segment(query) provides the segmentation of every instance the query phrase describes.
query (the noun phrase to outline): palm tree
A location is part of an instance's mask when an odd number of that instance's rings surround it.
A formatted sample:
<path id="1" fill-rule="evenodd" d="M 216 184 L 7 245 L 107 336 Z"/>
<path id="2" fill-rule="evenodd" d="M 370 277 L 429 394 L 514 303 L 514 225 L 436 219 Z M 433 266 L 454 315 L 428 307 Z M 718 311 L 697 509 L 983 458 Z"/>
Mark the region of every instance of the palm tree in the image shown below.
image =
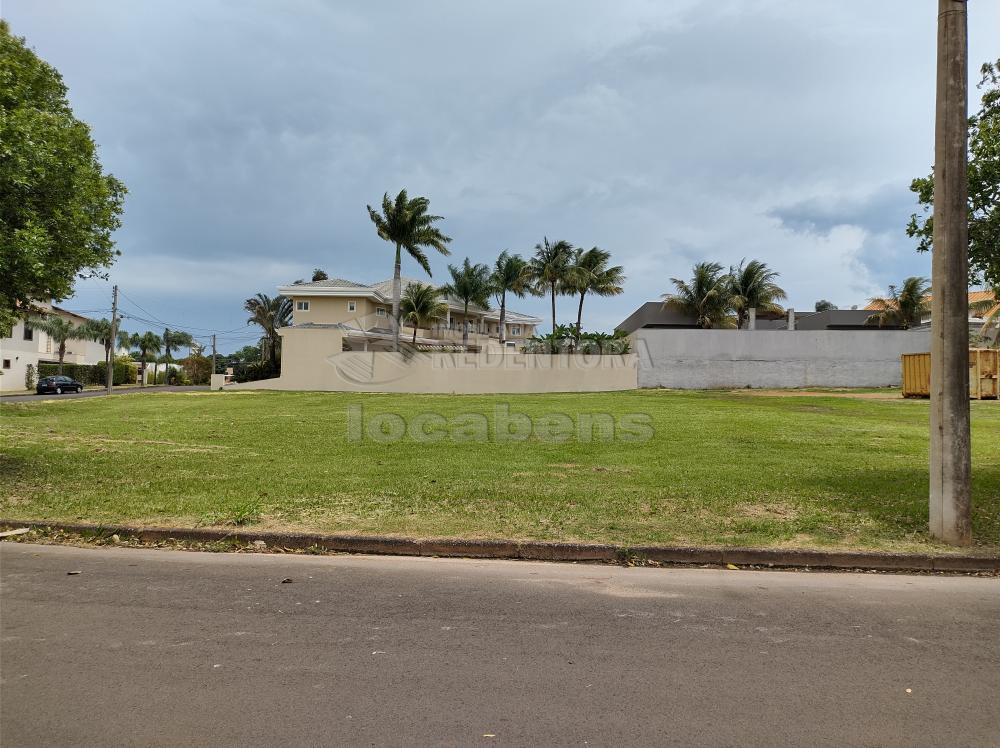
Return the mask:
<path id="1" fill-rule="evenodd" d="M 499 304 L 499 342 L 502 347 L 506 342 L 506 296 L 509 291 L 519 297 L 523 297 L 528 292 L 531 281 L 531 274 L 529 264 L 519 255 L 511 255 L 508 251 L 504 250 L 497 259 L 490 277 L 492 292 L 495 296 Z"/>
<path id="2" fill-rule="evenodd" d="M 283 296 L 270 297 L 263 293 L 259 293 L 245 301 L 244 308 L 251 315 L 247 321 L 248 325 L 254 324 L 260 327 L 264 333 L 262 338 L 273 374 L 278 371 L 278 352 L 280 348 L 280 336 L 277 330 L 291 324 L 292 306 L 291 300 Z"/>
<path id="3" fill-rule="evenodd" d="M 738 266 L 730 268 L 732 300 L 737 316 L 737 327 L 742 330 L 748 321 L 750 309 L 756 309 L 763 312 L 780 313 L 785 310 L 776 302 L 787 298 L 785 291 L 774 282 L 781 274 L 772 270 L 764 263 L 754 259 L 747 263 L 744 258 Z"/>
<path id="4" fill-rule="evenodd" d="M 112 336 L 112 324 L 110 320 L 103 318 L 101 319 L 89 319 L 79 326 L 76 331 L 77 335 L 83 339 L 96 341 L 101 343 L 105 350 L 105 363 L 107 367 L 112 367 L 113 351 L 116 343 L 121 347 L 129 347 L 130 334 L 119 328 L 116 336 Z"/>
<path id="5" fill-rule="evenodd" d="M 392 312 L 394 331 L 394 352 L 399 350 L 400 303 L 401 297 L 401 249 L 405 250 L 421 266 L 428 276 L 432 276 L 428 258 L 421 247 L 432 247 L 445 256 L 451 254 L 446 245 L 452 240 L 433 225 L 443 217 L 428 213 L 429 201 L 426 197 L 409 198 L 405 189 L 399 192 L 394 201 L 390 200 L 388 193 L 384 194 L 380 213 L 368 205 L 368 212 L 380 238 L 395 245 L 395 256 L 392 293 Z"/>
<path id="6" fill-rule="evenodd" d="M 412 344 L 416 345 L 417 330 L 421 327 L 429 328 L 446 317 L 448 313 L 447 303 L 441 299 L 441 291 L 432 286 L 419 283 L 409 283 L 404 290 L 401 300 L 401 309 L 402 319 L 412 324 L 414 330 Z"/>
<path id="7" fill-rule="evenodd" d="M 546 236 L 541 244 L 537 244 L 535 248 L 536 252 L 529 262 L 531 276 L 536 294 L 543 295 L 548 291 L 551 295 L 552 324 L 554 333 L 557 327 L 556 316 L 556 294 L 564 290 L 573 254 L 574 248 L 569 242 L 562 240 L 550 244 Z"/>
<path id="8" fill-rule="evenodd" d="M 146 364 L 149 360 L 151 356 L 153 357 L 160 352 L 162 344 L 161 338 L 154 333 L 148 331 L 140 336 L 137 332 L 130 337 L 130 347 L 138 349 L 141 368 L 140 386 L 145 386 L 145 378 Z"/>
<path id="9" fill-rule="evenodd" d="M 463 334 L 463 347 L 468 347 L 468 308 L 471 303 L 479 306 L 485 309 L 489 309 L 489 298 L 492 288 L 490 281 L 490 270 L 485 264 L 473 264 L 466 257 L 461 268 L 448 264 L 448 269 L 452 279 L 450 283 L 442 287 L 441 292 L 459 299 L 464 303 Z"/>
<path id="10" fill-rule="evenodd" d="M 86 330 L 82 333 L 69 320 L 54 314 L 44 316 L 32 317 L 29 321 L 32 327 L 46 333 L 58 347 L 58 372 L 61 376 L 63 372 L 67 341 L 71 339 L 86 340 Z"/>
<path id="11" fill-rule="evenodd" d="M 582 328 L 582 313 L 585 295 L 589 292 L 604 297 L 622 294 L 624 290 L 622 286 L 625 280 L 624 269 L 620 266 L 608 266 L 611 256 L 610 252 L 594 247 L 588 250 L 577 249 L 566 287 L 579 295 L 579 300 L 575 339 L 579 344 Z"/>
<path id="12" fill-rule="evenodd" d="M 901 287 L 890 285 L 888 296 L 870 298 L 870 305 L 877 309 L 866 321 L 866 325 L 876 325 L 880 327 L 899 327 L 907 330 L 911 325 L 918 324 L 929 311 L 928 293 L 930 289 L 930 281 L 926 278 L 915 276 L 905 279 Z"/>
<path id="13" fill-rule="evenodd" d="M 722 265 L 714 262 L 701 262 L 694 265 L 692 280 L 686 281 L 676 278 L 670 279 L 676 289 L 675 293 L 663 295 L 664 305 L 696 319 L 698 325 L 703 328 L 732 327 L 736 325 L 731 289 L 730 277 L 724 273 Z"/>
<path id="14" fill-rule="evenodd" d="M 170 374 L 168 364 L 172 362 L 172 352 L 183 346 L 191 348 L 194 344 L 194 340 L 190 333 L 182 331 L 172 331 L 167 327 L 162 338 L 165 368 L 165 382 L 169 384 Z"/>

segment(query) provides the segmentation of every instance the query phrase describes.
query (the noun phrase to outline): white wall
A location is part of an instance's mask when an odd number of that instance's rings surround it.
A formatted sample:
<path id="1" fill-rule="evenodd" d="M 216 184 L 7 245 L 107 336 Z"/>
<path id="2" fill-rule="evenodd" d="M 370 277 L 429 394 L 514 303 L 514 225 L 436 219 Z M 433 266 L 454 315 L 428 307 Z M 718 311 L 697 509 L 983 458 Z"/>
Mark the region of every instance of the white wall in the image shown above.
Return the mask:
<path id="1" fill-rule="evenodd" d="M 824 330 L 818 331 L 754 330 L 639 329 L 634 336 L 639 368 L 639 387 L 661 387 L 683 389 L 732 388 L 857 387 L 898 386 L 901 382 L 900 354 L 929 351 L 930 331 L 868 330 Z"/>

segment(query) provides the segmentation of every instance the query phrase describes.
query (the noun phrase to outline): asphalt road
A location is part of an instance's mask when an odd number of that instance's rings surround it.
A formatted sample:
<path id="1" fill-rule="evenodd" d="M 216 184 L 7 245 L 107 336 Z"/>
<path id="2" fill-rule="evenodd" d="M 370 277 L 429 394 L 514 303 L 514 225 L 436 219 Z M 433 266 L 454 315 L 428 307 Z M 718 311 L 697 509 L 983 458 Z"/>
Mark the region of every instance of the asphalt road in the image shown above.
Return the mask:
<path id="1" fill-rule="evenodd" d="M 88 389 L 78 393 L 65 393 L 61 395 L 51 394 L 40 395 L 36 394 L 16 395 L 7 395 L 0 397 L 0 403 L 37 402 L 48 400 L 77 399 L 77 398 L 98 397 L 107 395 L 106 389 Z M 182 386 L 160 385 L 145 387 L 127 387 L 114 389 L 112 395 L 194 391 L 199 390 L 208 390 L 209 386 Z"/>
<path id="2" fill-rule="evenodd" d="M 1000 580 L 983 578 L 626 568 L 517 562 L 344 556 L 221 555 L 130 549 L 97 550 L 2 543 L 0 547 L 2 678 L 0 685 L 0 740 L 4 746 L 83 745 L 402 745 L 959 746 L 997 745 L 1000 739 Z"/>

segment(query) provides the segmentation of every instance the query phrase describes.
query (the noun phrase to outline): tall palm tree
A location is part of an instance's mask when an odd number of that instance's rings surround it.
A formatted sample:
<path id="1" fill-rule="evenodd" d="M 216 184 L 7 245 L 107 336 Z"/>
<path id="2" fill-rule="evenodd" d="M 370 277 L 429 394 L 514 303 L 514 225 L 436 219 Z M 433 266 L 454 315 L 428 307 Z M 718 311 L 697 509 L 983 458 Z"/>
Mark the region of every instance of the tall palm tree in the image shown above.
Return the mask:
<path id="1" fill-rule="evenodd" d="M 194 340 L 191 334 L 185 331 L 171 330 L 168 327 L 164 332 L 163 339 L 163 355 L 165 366 L 165 381 L 169 381 L 170 375 L 168 364 L 172 362 L 172 352 L 183 346 L 191 348 L 194 344 Z"/>
<path id="2" fill-rule="evenodd" d="M 463 348 L 468 346 L 468 308 L 470 304 L 475 304 L 485 309 L 489 309 L 489 296 L 491 292 L 490 269 L 485 264 L 472 264 L 466 257 L 462 266 L 458 267 L 448 264 L 448 268 L 452 281 L 441 288 L 441 292 L 459 299 L 464 303 L 463 336 Z"/>
<path id="3" fill-rule="evenodd" d="M 696 319 L 698 325 L 703 328 L 734 327 L 736 323 L 729 276 L 723 272 L 722 264 L 713 262 L 701 262 L 694 266 L 692 280 L 686 281 L 676 278 L 670 278 L 676 292 L 663 295 L 664 305 Z"/>
<path id="4" fill-rule="evenodd" d="M 520 297 L 524 296 L 529 290 L 531 282 L 531 274 L 529 264 L 518 254 L 511 255 L 508 251 L 504 250 L 496 261 L 490 277 L 492 292 L 499 303 L 499 342 L 502 347 L 506 342 L 506 296 L 508 292 Z"/>
<path id="5" fill-rule="evenodd" d="M 137 333 L 133 334 L 130 339 L 130 347 L 138 349 L 139 355 L 139 359 L 142 365 L 141 367 L 140 386 L 145 386 L 145 377 L 146 365 L 151 357 L 155 358 L 156 354 L 160 352 L 162 342 L 159 336 L 152 332 L 148 331 L 141 335 Z"/>
<path id="6" fill-rule="evenodd" d="M 748 264 L 744 258 L 739 265 L 730 268 L 732 300 L 737 316 L 737 327 L 743 329 L 748 321 L 750 309 L 756 309 L 763 312 L 780 313 L 784 310 L 777 302 L 787 298 L 785 291 L 774 282 L 781 274 L 772 270 L 763 261 L 751 260 Z"/>
<path id="7" fill-rule="evenodd" d="M 624 290 L 622 285 L 625 280 L 624 269 L 620 266 L 608 266 L 611 256 L 610 252 L 594 247 L 589 250 L 577 249 L 567 283 L 567 288 L 579 295 L 578 313 L 576 325 L 575 342 L 579 343 L 582 327 L 582 313 L 585 297 L 588 292 L 604 297 L 622 294 Z"/>
<path id="8" fill-rule="evenodd" d="M 907 329 L 912 325 L 919 324 L 930 309 L 928 295 L 930 288 L 930 281 L 923 277 L 914 276 L 906 278 L 901 287 L 890 285 L 888 296 L 870 298 L 870 305 L 878 309 L 866 321 L 866 325 L 876 325 L 880 327 L 892 326 Z"/>
<path id="9" fill-rule="evenodd" d="M 129 347 L 130 334 L 124 330 L 119 329 L 116 336 L 112 336 L 112 324 L 109 319 L 104 318 L 100 319 L 89 319 L 78 327 L 76 333 L 81 338 L 99 342 L 103 345 L 105 352 L 105 363 L 107 367 L 112 366 L 113 353 L 116 343 L 121 347 Z"/>
<path id="10" fill-rule="evenodd" d="M 244 308 L 251 316 L 247 320 L 248 325 L 258 325 L 264 332 L 262 339 L 266 348 L 265 354 L 269 358 L 272 373 L 278 372 L 278 352 L 280 348 L 280 336 L 277 330 L 291 324 L 292 306 L 291 300 L 283 296 L 270 297 L 263 293 L 259 293 L 245 301 Z"/>
<path id="11" fill-rule="evenodd" d="M 445 255 L 451 254 L 446 245 L 452 240 L 433 225 L 443 217 L 428 213 L 429 201 L 426 197 L 409 198 L 405 189 L 399 192 L 393 202 L 385 192 L 380 213 L 368 205 L 368 212 L 380 238 L 395 245 L 395 255 L 392 291 L 392 313 L 394 333 L 394 352 L 399 350 L 400 305 L 401 295 L 401 250 L 405 249 L 430 277 L 432 274 L 427 256 L 422 248 L 430 247 Z"/>
<path id="12" fill-rule="evenodd" d="M 536 295 L 543 295 L 547 292 L 551 294 L 552 327 L 554 332 L 557 326 L 556 317 L 556 294 L 564 290 L 574 252 L 574 248 L 568 241 L 562 240 L 550 244 L 546 236 L 541 244 L 537 244 L 535 248 L 536 252 L 529 262 L 531 275 Z"/>
<path id="13" fill-rule="evenodd" d="M 29 320 L 31 327 L 45 332 L 58 347 L 58 372 L 61 376 L 63 372 L 67 341 L 72 339 L 81 340 L 87 340 L 86 333 L 78 332 L 79 328 L 73 325 L 69 320 L 54 314 L 33 317 Z"/>
<path id="14" fill-rule="evenodd" d="M 432 286 L 419 283 L 409 283 L 404 290 L 401 300 L 401 314 L 403 320 L 412 324 L 413 328 L 413 335 L 412 344 L 416 345 L 417 330 L 421 327 L 428 328 L 444 319 L 448 313 L 447 303 L 441 298 L 441 291 Z"/>

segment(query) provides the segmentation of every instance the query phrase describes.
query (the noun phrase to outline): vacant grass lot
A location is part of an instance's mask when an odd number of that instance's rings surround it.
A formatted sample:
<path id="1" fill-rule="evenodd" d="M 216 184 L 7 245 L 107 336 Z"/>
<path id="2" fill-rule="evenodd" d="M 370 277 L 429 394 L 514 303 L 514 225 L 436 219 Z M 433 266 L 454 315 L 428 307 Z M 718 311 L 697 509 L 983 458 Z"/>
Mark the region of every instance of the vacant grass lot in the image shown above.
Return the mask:
<path id="1" fill-rule="evenodd" d="M 639 391 L 626 393 L 486 397 L 288 393 L 166 393 L 0 405 L 0 517 L 184 525 L 235 525 L 335 532 L 685 544 L 721 544 L 926 550 L 935 546 L 927 535 L 927 402 L 843 397 L 843 393 L 757 396 L 741 394 Z M 578 425 L 580 414 L 609 413 L 621 427 L 630 413 L 646 417 L 654 435 L 646 441 L 572 439 L 560 444 L 533 436 L 528 441 L 497 443 L 493 430 L 496 405 L 536 418 L 565 415 Z M 1000 402 L 973 402 L 975 536 L 979 551 L 1000 550 Z M 414 417 L 426 413 L 425 428 L 453 428 L 439 441 L 380 443 L 354 422 L 361 443 L 349 439 L 348 411 L 362 405 L 366 427 L 380 414 L 396 414 L 412 426 Z M 489 442 L 474 441 L 483 419 L 458 417 L 478 413 L 490 420 Z M 400 421 L 391 418 L 382 425 L 391 431 Z"/>

